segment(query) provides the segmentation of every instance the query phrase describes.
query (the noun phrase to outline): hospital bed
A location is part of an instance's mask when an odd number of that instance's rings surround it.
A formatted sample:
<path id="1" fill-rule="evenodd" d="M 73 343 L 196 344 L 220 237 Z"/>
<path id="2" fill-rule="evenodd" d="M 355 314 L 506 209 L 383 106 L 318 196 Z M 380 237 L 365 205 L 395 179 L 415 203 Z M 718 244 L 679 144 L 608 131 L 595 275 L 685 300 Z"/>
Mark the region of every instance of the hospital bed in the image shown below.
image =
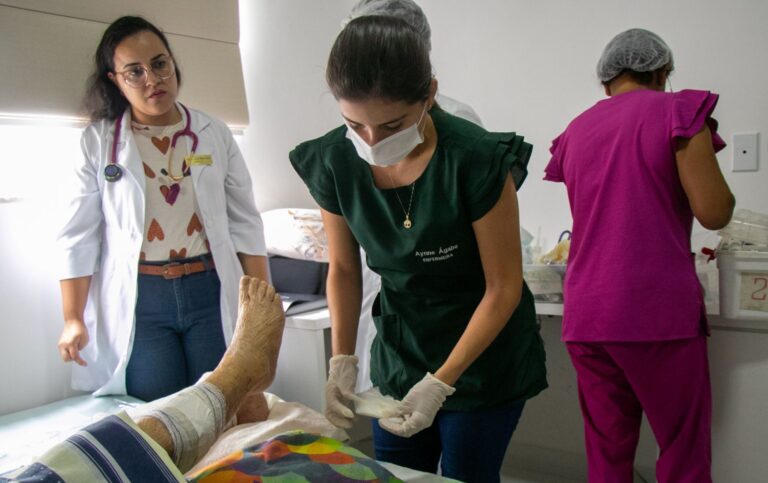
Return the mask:
<path id="1" fill-rule="evenodd" d="M 142 402 L 129 396 L 107 397 L 96 397 L 85 395 L 70 398 L 35 408 L 0 416 L 0 476 L 17 468 L 29 464 L 49 448 L 62 441 L 75 431 L 107 415 L 123 410 L 135 417 L 142 413 Z M 265 422 L 239 425 L 229 429 L 217 440 L 206 455 L 191 471 L 205 466 L 233 452 L 259 443 L 285 432 L 299 430 L 344 441 L 348 436 L 344 431 L 332 425 L 318 412 L 298 403 L 287 402 L 272 394 L 266 394 L 271 413 Z M 420 483 L 449 482 L 453 480 L 387 463 L 379 463 L 403 481 Z"/>

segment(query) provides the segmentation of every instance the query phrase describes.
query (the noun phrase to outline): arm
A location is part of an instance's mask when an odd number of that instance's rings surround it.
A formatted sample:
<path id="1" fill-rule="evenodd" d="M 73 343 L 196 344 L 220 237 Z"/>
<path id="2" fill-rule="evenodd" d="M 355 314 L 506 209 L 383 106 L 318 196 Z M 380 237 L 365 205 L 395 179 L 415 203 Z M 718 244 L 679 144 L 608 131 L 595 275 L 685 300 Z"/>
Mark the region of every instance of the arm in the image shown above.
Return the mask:
<path id="1" fill-rule="evenodd" d="M 362 276 L 359 247 L 344 218 L 321 208 L 322 219 L 328 242 L 329 266 L 326 288 L 331 320 L 332 356 L 329 362 L 329 371 L 325 389 L 326 397 L 325 416 L 336 426 L 348 429 L 353 425 L 354 413 L 349 406 L 353 397 L 357 375 L 357 357 L 354 355 L 362 300 Z"/>
<path id="2" fill-rule="evenodd" d="M 329 254 L 329 270 L 327 280 L 327 295 L 331 317 L 332 351 L 333 355 L 352 355 L 355 351 L 358 324 L 360 315 L 362 296 L 362 276 L 359 246 L 343 217 L 321 209 L 321 213 L 328 242 Z"/>
<path id="3" fill-rule="evenodd" d="M 472 224 L 478 244 L 486 283 L 485 293 L 464 332 L 444 363 L 435 373 L 435 377 L 449 385 L 453 385 L 461 375 L 482 353 L 493 341 L 504 327 L 519 303 L 523 284 L 521 247 L 519 232 L 519 220 L 517 198 L 510 174 L 505 183 L 501 196 L 493 208 L 485 215 Z"/>
<path id="4" fill-rule="evenodd" d="M 87 301 L 88 293 L 91 281 L 91 276 L 60 280 L 64 320 L 65 322 L 58 344 L 61 357 L 65 362 L 73 361 L 82 366 L 87 366 L 86 362 L 80 357 L 79 352 L 89 343 L 89 336 L 84 321 L 84 311 Z"/>
<path id="5" fill-rule="evenodd" d="M 678 139 L 675 153 L 678 171 L 682 185 L 690 204 L 693 213 L 697 220 L 707 229 L 716 230 L 725 226 L 730 220 L 735 203 L 735 199 L 728 186 L 719 167 L 712 144 L 710 131 L 706 123 L 700 131 L 690 139 Z"/>
<path id="6" fill-rule="evenodd" d="M 238 252 L 237 255 L 242 266 L 244 274 L 253 277 L 269 282 L 270 282 L 269 274 L 267 265 L 267 257 L 263 256 L 249 255 L 244 253 Z"/>
<path id="7" fill-rule="evenodd" d="M 104 223 L 104 215 L 101 207 L 102 201 L 98 180 L 99 173 L 98 162 L 105 133 L 100 134 L 94 125 L 85 130 L 81 138 L 82 157 L 75 164 L 74 179 L 71 185 L 73 192 L 69 201 L 67 218 L 57 237 L 57 247 L 60 252 L 61 266 L 59 273 L 64 323 L 58 344 L 60 355 L 65 362 L 73 361 L 82 366 L 87 365 L 79 353 L 89 343 L 89 334 L 84 322 L 84 314 L 93 273 L 97 271 L 103 242 L 102 235 Z"/>

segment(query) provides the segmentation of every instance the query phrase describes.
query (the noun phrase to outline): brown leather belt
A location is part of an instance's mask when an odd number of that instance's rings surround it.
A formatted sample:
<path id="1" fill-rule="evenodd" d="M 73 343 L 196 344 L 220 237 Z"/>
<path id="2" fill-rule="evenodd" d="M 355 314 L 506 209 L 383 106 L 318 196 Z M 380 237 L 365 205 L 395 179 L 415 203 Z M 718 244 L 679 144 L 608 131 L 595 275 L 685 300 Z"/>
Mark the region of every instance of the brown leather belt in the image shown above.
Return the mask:
<path id="1" fill-rule="evenodd" d="M 139 264 L 138 273 L 146 275 L 162 276 L 165 279 L 173 279 L 192 274 L 201 272 L 215 268 L 213 259 L 209 258 L 206 262 L 200 261 L 185 263 L 173 262 L 163 265 L 155 265 Z"/>

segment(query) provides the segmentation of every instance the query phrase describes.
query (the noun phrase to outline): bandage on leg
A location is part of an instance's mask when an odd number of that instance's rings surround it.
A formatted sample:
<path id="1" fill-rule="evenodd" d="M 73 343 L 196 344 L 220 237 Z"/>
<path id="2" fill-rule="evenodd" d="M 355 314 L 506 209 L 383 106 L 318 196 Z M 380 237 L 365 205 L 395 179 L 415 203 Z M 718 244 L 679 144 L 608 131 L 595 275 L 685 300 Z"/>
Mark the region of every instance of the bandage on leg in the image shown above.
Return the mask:
<path id="1" fill-rule="evenodd" d="M 207 382 L 202 382 L 181 391 L 147 414 L 147 417 L 156 419 L 163 423 L 171 438 L 173 450 L 171 456 L 174 462 L 182 472 L 191 468 L 208 450 L 221 432 L 226 421 L 227 405 L 223 393 L 214 385 Z"/>

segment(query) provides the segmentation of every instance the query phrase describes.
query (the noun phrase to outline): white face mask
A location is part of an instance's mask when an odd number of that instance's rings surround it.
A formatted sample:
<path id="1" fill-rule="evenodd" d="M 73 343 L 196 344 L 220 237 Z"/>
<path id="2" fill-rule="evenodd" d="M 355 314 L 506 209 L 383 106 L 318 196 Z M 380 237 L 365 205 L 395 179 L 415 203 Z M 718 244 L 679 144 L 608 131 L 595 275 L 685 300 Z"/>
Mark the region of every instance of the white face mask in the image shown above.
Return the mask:
<path id="1" fill-rule="evenodd" d="M 415 124 L 384 139 L 372 146 L 368 145 L 355 130 L 348 126 L 346 137 L 351 140 L 359 156 L 370 164 L 378 166 L 389 166 L 397 163 L 407 156 L 413 149 L 424 141 L 423 135 L 424 129 L 419 130 L 419 126 L 426 112 L 426 103 L 420 118 Z"/>

